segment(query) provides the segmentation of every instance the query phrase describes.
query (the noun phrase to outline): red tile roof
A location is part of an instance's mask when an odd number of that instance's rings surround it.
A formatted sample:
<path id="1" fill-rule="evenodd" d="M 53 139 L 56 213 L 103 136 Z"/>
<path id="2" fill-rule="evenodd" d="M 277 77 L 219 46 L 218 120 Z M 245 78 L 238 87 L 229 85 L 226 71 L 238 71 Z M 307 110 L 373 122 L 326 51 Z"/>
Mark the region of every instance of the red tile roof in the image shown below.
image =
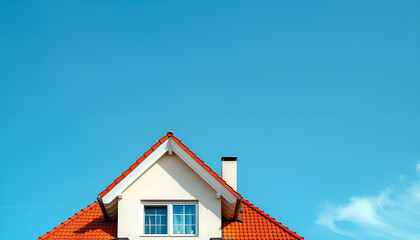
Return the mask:
<path id="1" fill-rule="evenodd" d="M 243 222 L 239 221 L 235 222 L 223 219 L 222 223 L 223 229 L 223 239 L 232 240 L 303 240 L 303 237 L 301 237 L 244 199 L 241 206 L 243 213 L 239 213 L 239 217 Z M 116 239 L 117 235 L 117 221 L 103 221 L 103 216 L 98 203 L 94 202 L 49 232 L 39 238 L 39 240 L 103 240 Z"/>
<path id="2" fill-rule="evenodd" d="M 178 144 L 193 158 L 204 168 L 224 186 L 236 197 L 240 197 L 240 194 L 238 193 L 231 187 L 217 174 L 200 159 L 187 147 L 177 138 L 174 136 L 172 131 L 168 131 L 166 136 L 163 137 L 147 151 L 143 155 L 143 156 L 138 159 L 129 169 L 122 173 L 122 175 L 115 179 L 113 183 L 112 183 L 103 191 L 98 195 L 102 198 L 124 178 L 140 164 L 155 150 L 164 142 L 169 138 L 171 138 Z"/>
<path id="3" fill-rule="evenodd" d="M 244 222 L 235 222 L 223 219 L 223 238 L 230 240 L 297 240 L 295 239 L 303 240 L 303 238 L 280 223 L 244 199 L 242 201 L 242 209 L 243 213 L 239 213 L 239 217 Z M 39 238 L 39 240 L 101 240 L 116 239 L 117 227 L 117 221 L 102 221 L 104 218 L 98 202 L 94 202 L 55 228 Z M 147 157 L 152 152 L 170 137 L 182 147 L 192 157 L 212 175 L 236 196 L 241 196 L 234 190 L 199 158 L 186 147 L 180 140 L 173 136 L 173 132 L 169 131 L 166 136 L 162 138 L 155 144 L 127 170 L 102 192 L 98 195 L 102 197 L 114 187 Z"/>
<path id="4" fill-rule="evenodd" d="M 73 216 L 55 228 L 39 238 L 39 240 L 105 240 L 116 239 L 117 231 L 117 221 L 111 221 L 103 222 L 103 216 L 99 205 L 96 201 L 77 213 Z"/>
<path id="5" fill-rule="evenodd" d="M 243 213 L 239 213 L 239 219 L 243 220 L 243 222 L 239 221 L 231 221 L 223 219 L 222 225 L 223 229 L 223 239 L 232 240 L 275 240 L 273 239 L 282 240 L 303 240 L 304 238 L 298 235 L 264 212 L 253 205 L 247 200 L 243 199 L 241 207 Z"/>

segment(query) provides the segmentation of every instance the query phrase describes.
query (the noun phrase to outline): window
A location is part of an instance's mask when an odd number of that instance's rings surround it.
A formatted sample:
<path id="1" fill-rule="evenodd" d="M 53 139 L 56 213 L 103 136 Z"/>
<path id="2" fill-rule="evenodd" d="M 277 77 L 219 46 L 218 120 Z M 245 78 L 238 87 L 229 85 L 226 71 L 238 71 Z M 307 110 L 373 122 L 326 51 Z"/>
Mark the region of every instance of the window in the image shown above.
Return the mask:
<path id="1" fill-rule="evenodd" d="M 167 207 L 165 206 L 145 206 L 145 226 L 144 233 L 147 234 L 167 234 L 168 230 L 167 225 Z"/>
<path id="2" fill-rule="evenodd" d="M 196 222 L 195 205 L 173 205 L 173 234 L 195 234 L 196 232 Z"/>
<path id="3" fill-rule="evenodd" d="M 198 207 L 197 202 L 141 202 L 144 206 L 144 235 L 176 235 L 197 236 L 198 215 L 197 213 Z"/>

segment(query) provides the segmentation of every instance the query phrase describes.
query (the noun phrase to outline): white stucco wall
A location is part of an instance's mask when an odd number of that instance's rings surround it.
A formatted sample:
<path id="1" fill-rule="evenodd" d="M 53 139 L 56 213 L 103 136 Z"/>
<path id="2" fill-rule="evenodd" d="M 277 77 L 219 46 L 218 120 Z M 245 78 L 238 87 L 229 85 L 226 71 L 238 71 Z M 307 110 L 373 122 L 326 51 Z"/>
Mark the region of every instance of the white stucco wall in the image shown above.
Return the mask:
<path id="1" fill-rule="evenodd" d="M 198 175 L 175 154 L 172 155 L 164 154 L 157 162 L 129 187 L 123 192 L 122 197 L 118 203 L 118 237 L 127 237 L 131 240 L 144 239 L 186 239 L 204 239 L 208 240 L 212 237 L 221 237 L 221 200 L 216 197 L 216 191 L 212 188 Z M 168 236 L 148 237 L 143 235 L 144 225 L 144 213 L 143 206 L 141 202 L 147 200 L 160 200 L 164 201 L 177 200 L 198 200 L 198 236 L 190 237 Z"/>

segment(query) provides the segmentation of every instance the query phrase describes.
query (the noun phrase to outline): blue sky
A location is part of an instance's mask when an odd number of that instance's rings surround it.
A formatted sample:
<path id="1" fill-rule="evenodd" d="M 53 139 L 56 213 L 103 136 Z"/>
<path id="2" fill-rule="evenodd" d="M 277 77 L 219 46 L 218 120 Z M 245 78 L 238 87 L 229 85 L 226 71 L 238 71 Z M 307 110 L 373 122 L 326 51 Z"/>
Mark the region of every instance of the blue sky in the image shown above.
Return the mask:
<path id="1" fill-rule="evenodd" d="M 3 239 L 36 239 L 96 199 L 97 195 L 170 129 L 216 172 L 220 172 L 220 156 L 238 155 L 238 190 L 247 199 L 307 239 L 317 240 L 326 239 L 419 239 L 420 207 L 420 1 L 246 1 L 1 1 L 0 6 L 0 186 L 0 223 Z"/>

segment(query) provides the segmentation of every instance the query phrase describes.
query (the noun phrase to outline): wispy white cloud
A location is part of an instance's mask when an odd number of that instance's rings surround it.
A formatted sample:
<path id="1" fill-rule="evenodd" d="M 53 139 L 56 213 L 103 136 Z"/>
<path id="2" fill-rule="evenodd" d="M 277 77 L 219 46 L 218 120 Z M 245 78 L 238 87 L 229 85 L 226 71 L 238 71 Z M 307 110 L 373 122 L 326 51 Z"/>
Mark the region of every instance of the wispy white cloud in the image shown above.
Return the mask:
<path id="1" fill-rule="evenodd" d="M 420 173 L 420 163 L 417 163 L 416 168 L 419 173 Z"/>
<path id="2" fill-rule="evenodd" d="M 396 239 L 403 240 L 420 240 L 420 181 L 413 181 L 398 189 L 392 188 L 388 188 L 374 196 L 351 197 L 346 203 L 340 204 L 332 204 L 328 202 L 321 206 L 321 211 L 318 216 L 317 224 L 321 225 L 338 234 L 357 239 L 377 239 L 392 240 Z M 420 164 L 417 164 L 416 169 L 420 171 Z"/>

